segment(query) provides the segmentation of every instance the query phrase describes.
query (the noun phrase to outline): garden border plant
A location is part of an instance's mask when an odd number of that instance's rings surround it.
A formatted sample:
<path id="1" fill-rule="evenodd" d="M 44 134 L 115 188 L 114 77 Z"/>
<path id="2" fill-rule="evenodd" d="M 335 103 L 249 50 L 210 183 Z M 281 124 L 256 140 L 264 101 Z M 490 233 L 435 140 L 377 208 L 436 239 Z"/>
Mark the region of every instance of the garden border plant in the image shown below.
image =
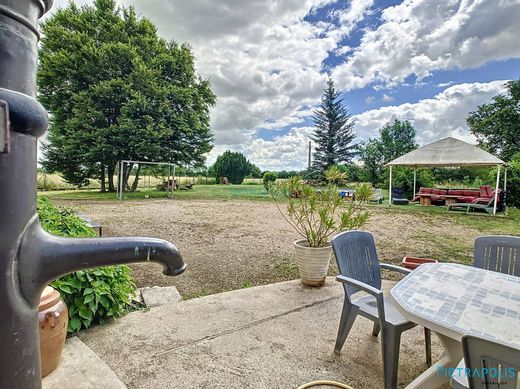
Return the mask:
<path id="1" fill-rule="evenodd" d="M 89 327 L 94 324 L 100 324 L 108 320 L 125 314 L 131 310 L 131 296 L 135 295 L 136 288 L 131 275 L 131 269 L 127 266 L 119 265 L 79 271 L 63 276 L 50 285 L 59 291 L 68 308 L 69 314 L 68 332 L 75 332 Z M 41 225 L 48 232 L 59 236 L 78 237 L 92 237 L 96 235 L 73 210 L 64 208 L 57 208 L 45 196 L 39 196 L 37 200 L 37 207 Z"/>

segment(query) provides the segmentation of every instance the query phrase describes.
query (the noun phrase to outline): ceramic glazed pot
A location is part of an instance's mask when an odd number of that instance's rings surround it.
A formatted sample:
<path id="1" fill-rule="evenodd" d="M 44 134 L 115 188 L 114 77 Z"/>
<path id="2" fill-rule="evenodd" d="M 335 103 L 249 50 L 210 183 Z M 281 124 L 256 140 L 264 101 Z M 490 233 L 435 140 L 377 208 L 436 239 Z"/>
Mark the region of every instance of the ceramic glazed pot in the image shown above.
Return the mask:
<path id="1" fill-rule="evenodd" d="M 48 285 L 43 291 L 38 308 L 39 327 L 40 339 L 41 376 L 44 377 L 52 372 L 58 366 L 64 346 L 67 331 L 68 319 L 68 311 L 66 305 L 61 299 L 59 292 Z"/>
<path id="2" fill-rule="evenodd" d="M 317 248 L 309 247 L 308 243 L 306 239 L 295 240 L 293 244 L 295 248 L 296 256 L 296 260 L 298 267 L 299 275 L 303 285 L 315 287 L 323 286 L 325 282 L 328 271 L 332 249 L 330 245 L 329 246 Z"/>

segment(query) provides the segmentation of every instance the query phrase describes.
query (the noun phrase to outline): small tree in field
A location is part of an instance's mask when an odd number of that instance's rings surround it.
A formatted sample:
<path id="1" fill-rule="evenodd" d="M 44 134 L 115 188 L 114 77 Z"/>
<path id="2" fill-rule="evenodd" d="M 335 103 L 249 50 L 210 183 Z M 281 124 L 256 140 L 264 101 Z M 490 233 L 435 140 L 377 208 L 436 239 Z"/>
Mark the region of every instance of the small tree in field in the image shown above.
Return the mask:
<path id="1" fill-rule="evenodd" d="M 243 154 L 236 152 L 232 152 L 228 150 L 218 157 L 212 169 L 217 182 L 218 182 L 220 177 L 227 177 L 230 183 L 235 184 L 241 184 L 246 176 L 249 174 L 250 168 L 250 164 Z"/>
<path id="2" fill-rule="evenodd" d="M 333 80 L 329 79 L 326 88 L 322 97 L 320 108 L 314 112 L 314 119 L 315 129 L 311 138 L 316 144 L 316 148 L 314 154 L 313 169 L 322 173 L 333 165 L 350 162 L 355 154 L 352 142 L 355 137 L 353 130 L 354 122 L 347 110 L 344 106 L 339 91 L 335 89 Z"/>

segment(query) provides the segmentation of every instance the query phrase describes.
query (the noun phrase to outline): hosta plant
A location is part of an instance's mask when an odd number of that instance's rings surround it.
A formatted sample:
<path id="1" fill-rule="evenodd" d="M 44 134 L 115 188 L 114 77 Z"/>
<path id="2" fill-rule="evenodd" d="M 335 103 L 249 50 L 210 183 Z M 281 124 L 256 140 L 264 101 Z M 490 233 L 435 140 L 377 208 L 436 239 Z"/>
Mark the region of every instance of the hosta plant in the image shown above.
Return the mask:
<path id="1" fill-rule="evenodd" d="M 68 331 L 75 332 L 95 324 L 102 323 L 109 319 L 127 313 L 131 307 L 131 296 L 135 294 L 136 289 L 131 276 L 131 269 L 126 266 L 110 266 L 75 272 L 64 276 L 53 282 L 51 286 L 58 290 L 62 298 L 68 307 L 69 314 Z M 71 209 L 57 209 L 46 197 L 40 196 L 37 203 L 38 212 L 41 225 L 48 232 L 56 235 L 74 237 L 92 237 L 96 235 Z"/>

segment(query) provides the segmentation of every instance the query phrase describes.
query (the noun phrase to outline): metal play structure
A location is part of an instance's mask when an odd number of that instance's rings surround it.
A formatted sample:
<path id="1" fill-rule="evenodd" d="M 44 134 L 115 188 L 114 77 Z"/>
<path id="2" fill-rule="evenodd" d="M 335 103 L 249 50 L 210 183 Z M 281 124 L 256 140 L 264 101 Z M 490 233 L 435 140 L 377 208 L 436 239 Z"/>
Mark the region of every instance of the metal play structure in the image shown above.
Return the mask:
<path id="1" fill-rule="evenodd" d="M 175 177 L 176 167 L 173 163 L 165 162 L 153 162 L 145 161 L 125 160 L 121 160 L 119 164 L 118 186 L 117 189 L 117 197 L 119 200 L 123 200 L 124 184 L 124 179 L 123 174 L 125 171 L 125 165 L 127 166 L 131 164 L 145 165 L 166 166 L 168 167 L 166 194 L 167 198 L 173 198 L 173 193 L 175 189 L 175 185 L 174 181 Z"/>

